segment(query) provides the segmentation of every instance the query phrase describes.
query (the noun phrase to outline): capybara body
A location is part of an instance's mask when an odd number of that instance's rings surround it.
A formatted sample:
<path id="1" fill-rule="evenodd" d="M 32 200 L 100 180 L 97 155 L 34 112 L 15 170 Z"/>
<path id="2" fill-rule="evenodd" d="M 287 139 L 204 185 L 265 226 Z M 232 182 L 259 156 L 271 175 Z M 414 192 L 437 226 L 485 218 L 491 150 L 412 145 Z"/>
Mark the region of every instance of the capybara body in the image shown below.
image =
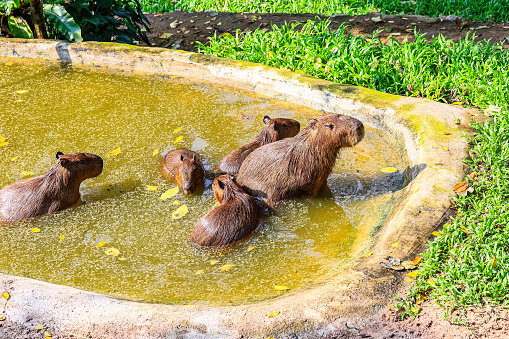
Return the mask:
<path id="1" fill-rule="evenodd" d="M 237 184 L 243 188 L 246 193 L 263 199 L 270 207 L 274 207 L 280 200 L 302 197 L 315 197 L 320 189 L 325 183 L 332 170 L 338 153 L 342 147 L 352 147 L 364 138 L 364 127 L 361 121 L 354 118 L 338 114 L 326 114 L 314 119 L 309 120 L 309 125 L 296 136 L 263 146 L 252 152 L 243 162 L 236 179 Z"/>
<path id="2" fill-rule="evenodd" d="M 204 180 L 205 172 L 200 155 L 193 151 L 186 149 L 179 149 L 168 152 L 164 158 L 163 169 L 163 174 L 167 177 L 176 182 L 183 190 L 184 194 L 194 193 L 197 188 L 204 185 Z"/>
<path id="3" fill-rule="evenodd" d="M 294 119 L 278 118 L 272 119 L 265 115 L 263 120 L 265 125 L 261 132 L 252 142 L 237 149 L 221 160 L 218 167 L 221 172 L 231 174 L 236 174 L 240 168 L 241 164 L 252 151 L 262 146 L 270 143 L 297 135 L 300 130 L 300 123 Z"/>
<path id="4" fill-rule="evenodd" d="M 258 208 L 255 199 L 247 194 L 234 182 L 233 178 L 227 175 L 223 175 L 216 178 L 213 183 L 214 195 L 221 205 L 213 209 L 198 220 L 191 234 L 191 241 L 195 244 L 200 246 L 215 247 L 228 245 L 238 241 L 244 238 L 253 232 L 257 227 L 259 223 Z"/>
<path id="5" fill-rule="evenodd" d="M 24 220 L 38 216 L 57 212 L 65 209 L 76 203 L 80 198 L 79 188 L 82 181 L 88 178 L 96 177 L 102 172 L 103 166 L 103 161 L 101 157 L 94 154 L 86 153 L 73 153 L 65 154 L 58 152 L 56 156 L 58 161 L 43 175 L 9 185 L 0 190 L 0 221 L 13 221 Z"/>

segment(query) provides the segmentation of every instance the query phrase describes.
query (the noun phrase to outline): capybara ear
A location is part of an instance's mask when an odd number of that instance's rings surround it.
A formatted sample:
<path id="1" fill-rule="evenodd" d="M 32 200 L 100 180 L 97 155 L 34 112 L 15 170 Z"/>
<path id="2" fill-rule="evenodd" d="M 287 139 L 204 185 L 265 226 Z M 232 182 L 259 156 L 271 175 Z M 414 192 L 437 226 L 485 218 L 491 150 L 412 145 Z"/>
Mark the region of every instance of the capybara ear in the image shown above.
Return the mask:
<path id="1" fill-rule="evenodd" d="M 183 161 L 184 161 L 184 157 L 182 153 L 180 156 L 180 160 Z"/>
<path id="2" fill-rule="evenodd" d="M 218 184 L 220 188 L 220 189 L 224 189 L 225 186 L 223 182 L 219 180 L 218 179 Z"/>
<path id="3" fill-rule="evenodd" d="M 56 158 L 59 159 L 65 154 L 60 151 L 59 150 L 56 154 Z"/>
<path id="4" fill-rule="evenodd" d="M 62 167 L 67 168 L 71 163 L 72 162 L 68 159 L 64 158 L 60 158 L 59 160 Z"/>
<path id="5" fill-rule="evenodd" d="M 263 122 L 266 124 L 272 119 L 268 116 L 266 114 L 263 119 Z"/>
<path id="6" fill-rule="evenodd" d="M 313 128 L 313 130 L 317 128 L 317 120 L 315 119 L 311 119 L 309 121 L 309 125 L 308 125 L 312 130 Z"/>
<path id="7" fill-rule="evenodd" d="M 325 112 L 322 108 L 321 111 L 323 116 L 324 115 L 328 114 L 329 113 Z"/>

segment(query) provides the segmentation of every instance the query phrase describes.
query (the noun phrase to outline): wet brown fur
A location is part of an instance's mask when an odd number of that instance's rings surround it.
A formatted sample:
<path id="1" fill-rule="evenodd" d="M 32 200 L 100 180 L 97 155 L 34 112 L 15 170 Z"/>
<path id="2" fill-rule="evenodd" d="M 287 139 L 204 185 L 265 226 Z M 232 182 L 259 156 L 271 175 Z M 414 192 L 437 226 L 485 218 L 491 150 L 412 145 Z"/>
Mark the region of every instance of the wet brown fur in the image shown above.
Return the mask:
<path id="1" fill-rule="evenodd" d="M 58 161 L 43 175 L 9 185 L 0 190 L 0 221 L 13 221 L 24 220 L 38 216 L 57 212 L 65 209 L 76 203 L 80 198 L 79 187 L 82 181 L 88 178 L 97 176 L 102 172 L 103 164 L 102 158 L 96 155 L 87 153 L 73 153 L 67 154 L 57 153 Z"/>
<path id="2" fill-rule="evenodd" d="M 181 187 L 182 187 L 185 194 L 193 193 L 200 186 L 204 186 L 204 180 L 205 172 L 200 155 L 193 151 L 186 149 L 181 149 L 168 152 L 164 159 L 162 172 L 164 176 L 177 183 Z"/>
<path id="3" fill-rule="evenodd" d="M 215 179 L 213 183 L 214 195 L 221 205 L 208 212 L 207 214 L 198 220 L 191 234 L 191 240 L 195 245 L 211 247 L 224 246 L 236 242 L 246 237 L 256 229 L 259 223 L 258 208 L 255 199 L 244 192 L 233 180 L 234 179 L 226 174 Z"/>
<path id="4" fill-rule="evenodd" d="M 315 197 L 320 189 L 325 183 L 333 168 L 337 155 L 342 147 L 351 147 L 358 143 L 364 137 L 364 128 L 362 122 L 354 118 L 338 114 L 326 114 L 309 121 L 309 125 L 296 136 L 263 146 L 252 152 L 243 162 L 236 179 L 237 183 L 250 195 L 262 198 L 269 206 L 274 207 L 280 200 L 302 197 Z"/>
<path id="5" fill-rule="evenodd" d="M 242 163 L 251 152 L 262 146 L 270 143 L 297 135 L 300 130 L 300 124 L 298 121 L 291 119 L 279 118 L 271 119 L 267 116 L 264 116 L 264 120 L 265 126 L 261 132 L 252 142 L 241 147 L 231 153 L 220 161 L 218 168 L 222 173 L 235 174 L 238 172 Z"/>

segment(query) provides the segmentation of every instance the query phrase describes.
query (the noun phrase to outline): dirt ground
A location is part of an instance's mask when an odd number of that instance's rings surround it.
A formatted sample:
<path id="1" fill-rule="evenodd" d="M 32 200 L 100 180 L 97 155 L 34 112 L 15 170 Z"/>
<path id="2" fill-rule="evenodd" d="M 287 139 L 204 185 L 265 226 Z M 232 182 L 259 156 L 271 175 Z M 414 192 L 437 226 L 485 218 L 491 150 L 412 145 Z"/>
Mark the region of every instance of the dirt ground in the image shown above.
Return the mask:
<path id="1" fill-rule="evenodd" d="M 509 338 L 509 311 L 503 309 L 473 308 L 466 311 L 466 325 L 454 325 L 448 320 L 442 318 L 443 310 L 428 301 L 421 305 L 422 311 L 416 319 L 399 320 L 394 314 L 390 315 L 388 307 L 381 311 L 378 320 L 367 323 L 345 324 L 338 320 L 332 324 L 338 329 L 326 335 L 314 334 L 303 336 L 287 336 L 282 338 L 445 338 Z M 226 32 L 233 34 L 238 30 L 245 32 L 261 28 L 272 30 L 271 25 L 281 25 L 287 22 L 301 23 L 317 18 L 323 20 L 326 16 L 311 14 L 264 14 L 242 13 L 191 12 L 179 11 L 165 14 L 147 14 L 153 30 L 147 35 L 154 46 L 192 51 L 196 51 L 196 40 L 206 44 L 209 37 Z M 509 48 L 509 23 L 493 23 L 471 22 L 458 18 L 448 18 L 438 19 L 415 16 L 395 16 L 383 17 L 383 21 L 378 21 L 379 13 L 352 17 L 339 15 L 332 18 L 334 28 L 345 21 L 349 25 L 351 34 L 371 35 L 372 31 L 380 30 L 378 37 L 385 40 L 390 34 L 401 41 L 406 38 L 411 42 L 414 36 L 410 31 L 415 27 L 429 38 L 441 34 L 452 40 L 457 41 L 468 34 L 476 33 L 476 41 L 489 40 L 493 43 L 502 42 L 505 49 Z M 46 337 L 45 330 L 55 339 L 62 338 L 110 338 L 106 329 L 86 336 L 73 334 L 61 329 L 52 328 L 51 324 L 45 324 L 44 329 L 29 328 L 9 320 L 8 302 L 4 313 L 6 320 L 0 320 L 0 338 L 32 339 Z M 169 333 L 170 338 L 176 337 Z"/>
<path id="2" fill-rule="evenodd" d="M 278 13 L 268 14 L 244 13 L 198 12 L 177 11 L 163 14 L 147 14 L 152 29 L 148 36 L 153 46 L 177 49 L 189 51 L 196 51 L 196 42 L 199 41 L 206 45 L 209 37 L 227 32 L 234 35 L 237 30 L 244 32 L 260 29 L 272 30 L 272 25 L 280 26 L 285 23 L 303 23 L 309 20 L 325 20 L 327 16 L 312 14 L 292 14 Z M 502 42 L 505 49 L 509 48 L 509 22 L 497 23 L 473 22 L 456 17 L 434 18 L 419 16 L 383 16 L 380 22 L 380 14 L 372 13 L 367 15 L 353 16 L 339 15 L 331 18 L 333 28 L 337 28 L 341 23 L 347 23 L 351 34 L 358 34 L 371 35 L 375 30 L 380 30 L 378 37 L 384 40 L 390 35 L 402 42 L 406 37 L 410 43 L 413 39 L 414 26 L 420 33 L 425 33 L 428 39 L 441 34 L 456 42 L 467 35 L 471 36 L 475 33 L 476 41 L 489 40 L 493 43 Z"/>

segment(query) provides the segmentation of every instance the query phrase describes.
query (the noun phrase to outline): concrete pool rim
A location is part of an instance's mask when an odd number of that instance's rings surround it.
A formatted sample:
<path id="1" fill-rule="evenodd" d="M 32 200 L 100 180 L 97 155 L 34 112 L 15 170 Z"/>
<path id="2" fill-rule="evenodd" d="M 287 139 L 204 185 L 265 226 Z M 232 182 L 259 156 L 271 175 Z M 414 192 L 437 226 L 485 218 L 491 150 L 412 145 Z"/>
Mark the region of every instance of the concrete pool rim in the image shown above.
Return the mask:
<path id="1" fill-rule="evenodd" d="M 48 40 L 0 39 L 0 56 L 48 60 L 182 76 L 223 83 L 275 98 L 326 111 L 351 115 L 392 134 L 402 141 L 401 146 L 406 148 L 411 166 L 426 166 L 405 189 L 405 194 L 397 209 L 370 241 L 357 252 L 355 258 L 335 273 L 311 285 L 272 299 L 253 304 L 233 306 L 171 305 L 138 303 L 25 278 L 0 274 L 0 289 L 11 291 L 11 298 L 7 303 L 6 315 L 13 321 L 35 327 L 39 324 L 46 323 L 73 333 L 87 333 L 101 337 L 154 337 L 179 334 L 191 337 L 272 337 L 316 331 L 326 334 L 337 326 L 353 319 L 374 317 L 401 287 L 405 273 L 385 270 L 378 264 L 389 255 L 407 261 L 420 252 L 433 231 L 448 221 L 453 186 L 465 177 L 467 168 L 462 161 L 468 157 L 468 139 L 463 137 L 473 135 L 469 124 L 473 116 L 462 108 L 421 99 L 401 97 L 354 86 L 337 84 L 293 72 L 241 61 L 228 60 L 201 54 L 157 48 L 148 48 L 110 43 L 72 43 Z M 278 315 L 271 318 L 267 317 L 278 310 Z M 367 252 L 374 252 L 370 257 L 362 256 Z"/>

